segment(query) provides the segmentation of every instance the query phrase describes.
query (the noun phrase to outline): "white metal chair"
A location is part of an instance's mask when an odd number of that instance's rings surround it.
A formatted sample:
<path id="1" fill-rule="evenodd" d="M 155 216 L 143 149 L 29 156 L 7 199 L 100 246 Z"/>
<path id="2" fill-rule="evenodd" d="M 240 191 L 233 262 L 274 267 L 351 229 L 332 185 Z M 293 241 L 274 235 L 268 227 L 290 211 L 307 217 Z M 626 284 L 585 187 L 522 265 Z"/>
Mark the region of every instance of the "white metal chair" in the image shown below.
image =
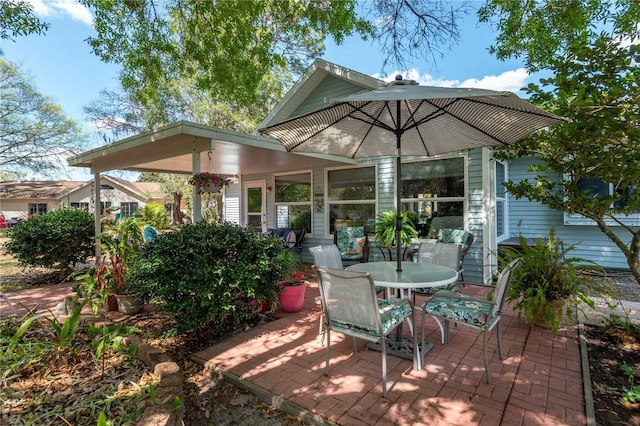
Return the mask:
<path id="1" fill-rule="evenodd" d="M 417 252 L 413 258 L 418 262 L 432 263 L 451 268 L 455 270 L 460 274 L 460 268 L 461 246 L 454 244 L 435 242 L 421 242 Z M 417 288 L 412 291 L 414 304 L 416 295 L 430 296 L 442 288 L 434 287 L 429 287 L 425 288 Z M 449 290 L 454 290 L 458 288 L 458 283 L 453 283 L 446 288 Z"/>
<path id="2" fill-rule="evenodd" d="M 321 268 L 313 266 L 318 275 L 318 280 L 325 318 L 325 327 L 327 351 L 325 373 L 328 377 L 331 354 L 331 332 L 334 331 L 354 337 L 354 351 L 358 352 L 358 339 L 379 343 L 382 351 L 382 364 L 383 398 L 387 396 L 386 340 L 388 335 L 404 321 L 408 321 L 413 340 L 413 349 L 414 365 L 418 365 L 419 350 L 417 344 L 417 338 L 413 326 L 415 322 L 415 312 L 413 304 L 409 299 L 382 299 L 378 298 L 373 280 L 368 273 L 356 272 L 341 269 Z"/>
<path id="3" fill-rule="evenodd" d="M 502 349 L 500 331 L 500 322 L 502 310 L 513 272 L 522 258 L 518 258 L 513 261 L 502 270 L 498 277 L 492 296 L 492 300 L 478 299 L 449 290 L 440 290 L 422 304 L 422 342 L 424 346 L 425 332 L 425 315 L 429 313 L 436 321 L 441 330 L 442 344 L 446 344 L 448 340 L 450 322 L 467 326 L 483 332 L 483 353 L 487 382 L 491 384 L 491 379 L 487 349 L 487 344 L 490 332 L 495 326 L 496 330 L 499 356 L 502 360 Z M 486 286 L 482 284 L 469 283 L 467 285 Z M 442 318 L 442 322 L 437 318 Z"/>
<path id="4" fill-rule="evenodd" d="M 329 245 L 322 245 L 309 248 L 309 250 L 312 256 L 314 265 L 317 267 L 323 267 L 335 269 L 343 269 L 343 263 L 339 249 L 334 243 Z M 324 311 L 320 317 L 319 332 L 317 333 L 321 334 L 323 329 L 323 319 Z M 386 288 L 377 286 L 376 289 L 377 293 L 383 292 Z"/>

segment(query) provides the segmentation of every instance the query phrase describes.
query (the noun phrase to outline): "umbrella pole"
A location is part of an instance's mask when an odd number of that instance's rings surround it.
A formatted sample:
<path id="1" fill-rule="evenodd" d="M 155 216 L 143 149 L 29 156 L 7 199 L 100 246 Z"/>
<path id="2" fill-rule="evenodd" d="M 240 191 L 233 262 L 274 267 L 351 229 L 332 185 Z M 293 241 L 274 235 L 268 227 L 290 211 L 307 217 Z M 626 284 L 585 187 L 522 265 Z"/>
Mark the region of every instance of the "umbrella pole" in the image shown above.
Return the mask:
<path id="1" fill-rule="evenodd" d="M 401 247 L 402 243 L 401 239 L 402 221 L 401 210 L 402 212 L 401 203 L 401 138 L 403 132 L 401 128 L 401 105 L 400 101 L 396 101 L 396 113 L 397 117 L 396 124 L 396 155 L 396 245 L 397 273 L 402 271 Z"/>

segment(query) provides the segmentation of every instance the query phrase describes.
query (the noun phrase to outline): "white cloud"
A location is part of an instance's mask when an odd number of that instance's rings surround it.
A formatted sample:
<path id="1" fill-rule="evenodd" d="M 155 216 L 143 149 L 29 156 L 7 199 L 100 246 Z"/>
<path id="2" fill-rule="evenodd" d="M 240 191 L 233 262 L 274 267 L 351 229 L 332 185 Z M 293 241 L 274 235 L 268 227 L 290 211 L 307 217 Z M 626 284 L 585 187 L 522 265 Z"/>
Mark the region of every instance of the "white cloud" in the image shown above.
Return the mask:
<path id="1" fill-rule="evenodd" d="M 458 80 L 436 79 L 429 74 L 420 74 L 418 70 L 414 68 L 407 71 L 395 71 L 382 78 L 383 81 L 389 82 L 394 80 L 396 75 L 401 75 L 405 80 L 409 79 L 417 81 L 420 85 L 427 86 L 450 87 L 468 87 L 488 89 L 492 90 L 517 92 L 526 86 L 529 75 L 524 68 L 504 72 L 496 76 L 485 76 L 479 79 L 468 79 L 462 82 Z M 380 74 L 376 74 L 372 76 L 380 79 Z"/>
<path id="2" fill-rule="evenodd" d="M 93 18 L 91 12 L 86 7 L 82 5 L 76 0 L 57 0 L 53 1 L 39 0 L 25 0 L 32 5 L 35 13 L 37 15 L 44 18 L 70 18 L 90 26 L 93 24 Z"/>
<path id="3" fill-rule="evenodd" d="M 468 87 L 488 89 L 492 90 L 517 92 L 526 86 L 527 80 L 530 76 L 523 67 L 515 70 L 503 72 L 502 74 L 495 76 L 486 76 L 480 79 L 468 79 L 459 84 L 458 87 Z"/>

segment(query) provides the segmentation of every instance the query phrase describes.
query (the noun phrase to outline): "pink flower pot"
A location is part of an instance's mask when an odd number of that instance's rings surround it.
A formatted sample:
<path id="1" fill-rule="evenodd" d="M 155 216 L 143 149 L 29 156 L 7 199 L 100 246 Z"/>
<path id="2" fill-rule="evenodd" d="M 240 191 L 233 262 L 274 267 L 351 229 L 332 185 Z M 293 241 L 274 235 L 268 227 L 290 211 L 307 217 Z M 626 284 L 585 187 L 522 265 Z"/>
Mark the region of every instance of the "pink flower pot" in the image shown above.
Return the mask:
<path id="1" fill-rule="evenodd" d="M 290 286 L 284 285 L 282 291 L 278 295 L 280 303 L 281 309 L 285 312 L 291 313 L 298 312 L 303 306 L 306 288 L 306 285 L 302 284 L 304 285 Z"/>

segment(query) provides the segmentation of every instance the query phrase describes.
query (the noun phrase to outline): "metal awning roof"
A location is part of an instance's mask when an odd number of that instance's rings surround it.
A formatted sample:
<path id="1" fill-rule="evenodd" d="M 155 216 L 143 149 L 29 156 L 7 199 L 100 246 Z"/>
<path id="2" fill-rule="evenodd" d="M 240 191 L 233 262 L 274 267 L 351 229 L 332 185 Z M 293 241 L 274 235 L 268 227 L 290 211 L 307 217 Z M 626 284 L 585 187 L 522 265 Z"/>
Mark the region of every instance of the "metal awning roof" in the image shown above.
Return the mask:
<path id="1" fill-rule="evenodd" d="M 312 154 L 296 154 L 287 152 L 279 141 L 255 135 L 249 135 L 237 132 L 189 122 L 182 121 L 158 129 L 121 140 L 83 153 L 68 159 L 69 166 L 91 168 L 93 173 L 100 173 L 112 170 L 145 171 L 191 174 L 193 170 L 192 163 L 192 154 L 200 151 L 200 170 L 214 172 L 226 175 L 241 175 L 280 171 L 297 170 L 314 167 L 322 167 L 356 163 L 356 161 L 332 155 Z"/>

